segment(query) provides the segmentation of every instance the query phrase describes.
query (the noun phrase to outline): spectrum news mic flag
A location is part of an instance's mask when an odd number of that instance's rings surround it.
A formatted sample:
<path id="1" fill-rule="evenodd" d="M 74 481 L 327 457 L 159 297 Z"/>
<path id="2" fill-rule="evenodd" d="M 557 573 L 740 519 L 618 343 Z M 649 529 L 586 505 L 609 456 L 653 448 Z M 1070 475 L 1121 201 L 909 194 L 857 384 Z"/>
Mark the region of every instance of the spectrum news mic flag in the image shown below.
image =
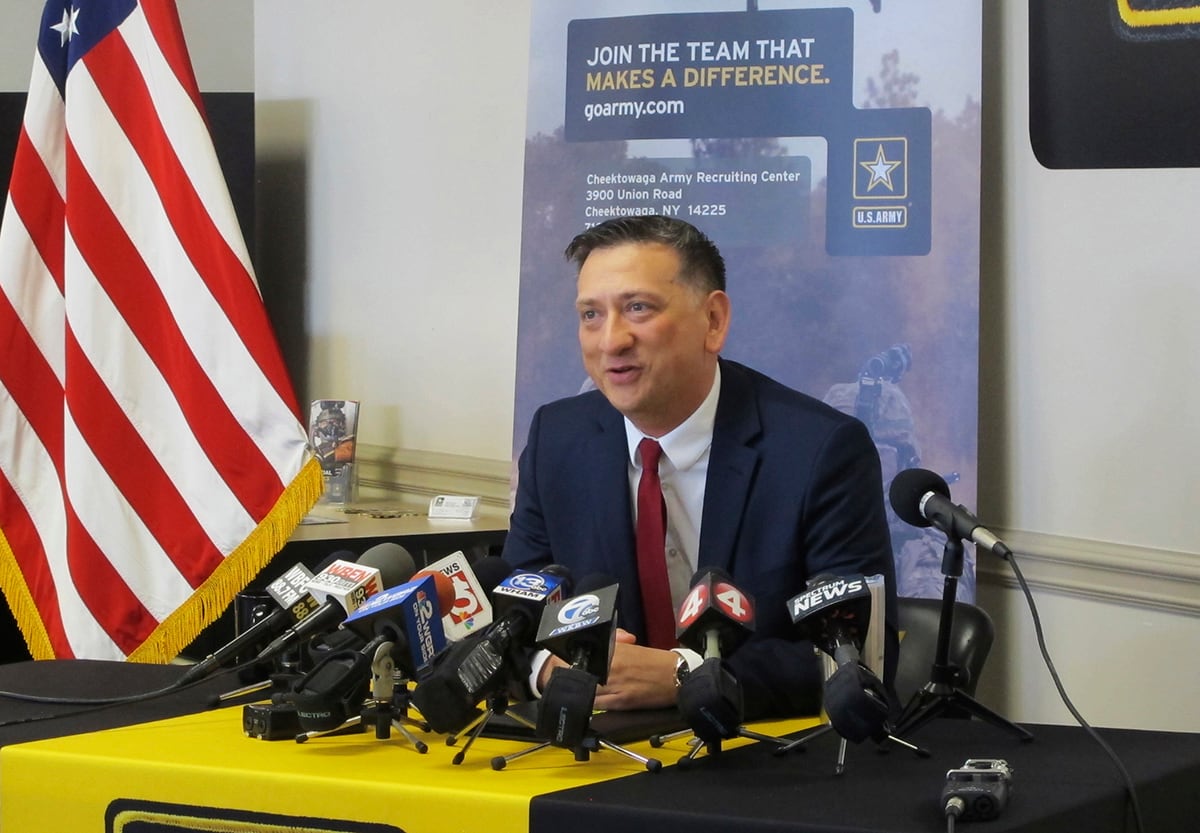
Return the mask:
<path id="1" fill-rule="evenodd" d="M 169 662 L 219 615 L 280 548 L 320 495 L 322 482 L 212 144 L 174 1 L 53 0 L 45 6 L 0 236 L 0 426 L 0 584 L 34 658 L 81 658 Z"/>

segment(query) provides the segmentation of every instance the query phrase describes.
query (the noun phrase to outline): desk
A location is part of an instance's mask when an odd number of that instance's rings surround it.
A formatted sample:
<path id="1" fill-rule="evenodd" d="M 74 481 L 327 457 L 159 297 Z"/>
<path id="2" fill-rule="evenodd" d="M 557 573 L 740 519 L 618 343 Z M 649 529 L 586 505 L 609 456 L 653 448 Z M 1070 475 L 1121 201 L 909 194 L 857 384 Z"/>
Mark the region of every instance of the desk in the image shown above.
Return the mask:
<path id="1" fill-rule="evenodd" d="M 1015 770 L 1012 797 L 1000 819 L 960 827 L 980 833 L 1125 833 L 1124 787 L 1103 751 L 1077 727 L 1031 726 L 1036 740 L 1026 745 L 986 723 L 940 719 L 911 737 L 933 753 L 925 760 L 897 748 L 883 755 L 870 746 L 850 746 L 845 775 L 835 777 L 836 737 L 826 734 L 804 752 L 775 757 L 766 744 L 729 744 L 719 756 L 701 759 L 688 771 L 669 766 L 655 775 L 616 753 L 602 752 L 580 763 L 564 750 L 551 749 L 520 759 L 501 772 L 490 770 L 490 757 L 520 748 L 520 743 L 487 739 L 478 742 L 460 767 L 450 763 L 454 751 L 432 738 L 428 755 L 420 755 L 399 739 L 379 740 L 364 734 L 314 739 L 307 744 L 253 740 L 240 733 L 240 708 L 229 708 L 86 734 L 4 746 L 0 751 L 0 828 L 9 833 L 55 830 L 106 832 L 105 814 L 119 798 L 129 812 L 176 814 L 195 807 L 212 816 L 238 817 L 238 831 L 294 830 L 302 819 L 313 830 L 425 833 L 453 831 L 652 831 L 846 833 L 940 833 L 944 828 L 937 801 L 946 770 L 971 757 L 1005 757 Z M 1102 730 L 1137 784 L 1148 833 L 1192 833 L 1200 813 L 1200 734 Z M 652 753 L 669 765 L 685 749 L 679 741 Z M 782 732 L 802 723 L 764 725 L 764 732 Z M 227 825 L 183 829 L 228 830 Z M 632 745 L 645 754 L 649 744 Z"/>
<path id="2" fill-rule="evenodd" d="M 478 517 L 472 520 L 430 519 L 426 508 L 399 504 L 366 501 L 352 506 L 350 512 L 331 505 L 319 504 L 308 516 L 316 523 L 303 523 L 295 529 L 283 551 L 291 555 L 307 549 L 309 545 L 316 545 L 322 556 L 341 546 L 359 553 L 376 543 L 394 541 L 406 547 L 422 565 L 454 551 L 477 549 L 484 555 L 488 549 L 502 545 L 508 528 L 508 514 L 496 511 L 481 511 Z M 379 516 L 396 513 L 393 517 Z"/>

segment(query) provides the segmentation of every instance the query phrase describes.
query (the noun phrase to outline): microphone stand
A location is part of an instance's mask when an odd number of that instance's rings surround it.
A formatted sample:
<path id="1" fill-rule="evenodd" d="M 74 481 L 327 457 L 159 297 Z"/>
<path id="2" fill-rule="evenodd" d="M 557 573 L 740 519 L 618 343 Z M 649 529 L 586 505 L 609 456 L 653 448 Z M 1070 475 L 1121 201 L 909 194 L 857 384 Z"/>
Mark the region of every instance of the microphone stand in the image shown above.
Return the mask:
<path id="1" fill-rule="evenodd" d="M 694 736 L 689 742 L 690 751 L 676 762 L 681 769 L 688 768 L 703 749 L 711 756 L 721 753 L 723 740 L 742 738 L 785 746 L 790 743 L 784 739 L 747 729 L 742 720 L 742 698 L 739 681 L 723 666 L 719 657 L 709 657 L 695 670 L 684 675 L 679 685 L 678 708 L 691 728 L 650 737 L 651 747 L 659 748 L 666 742 L 690 733 Z"/>
<path id="2" fill-rule="evenodd" d="M 649 772 L 659 772 L 663 766 L 660 760 L 641 755 L 628 748 L 607 740 L 594 730 L 589 727 L 578 744 L 571 748 L 576 761 L 584 762 L 590 760 L 591 753 L 605 749 L 616 752 L 642 764 Z M 502 770 L 512 761 L 555 745 L 550 741 L 544 741 L 512 754 L 494 757 L 491 762 L 492 768 L 497 771 Z"/>
<path id="3" fill-rule="evenodd" d="M 1033 740 L 1032 733 L 1001 716 L 969 695 L 956 685 L 961 670 L 949 662 L 948 654 L 953 626 L 957 584 L 963 569 L 963 541 L 955 535 L 947 533 L 942 568 L 945 579 L 935 656 L 928 683 L 914 695 L 901 714 L 897 724 L 897 732 L 906 734 L 911 733 L 951 708 L 957 708 L 988 723 L 1016 734 L 1024 743 Z"/>
<path id="4" fill-rule="evenodd" d="M 806 744 L 830 732 L 837 732 L 832 723 L 827 723 L 805 732 L 798 738 L 773 751 L 774 755 L 781 756 L 797 748 L 804 752 Z M 920 758 L 931 758 L 931 753 L 926 749 L 915 745 L 894 734 L 892 729 L 885 722 L 882 737 L 878 738 L 880 742 L 884 740 L 892 742 L 912 751 Z M 835 775 L 839 776 L 845 773 L 848 742 L 847 737 L 839 736 L 839 744 L 835 768 Z"/>
<path id="5" fill-rule="evenodd" d="M 411 724 L 428 732 L 428 727 L 408 716 L 407 685 L 396 686 L 395 664 L 391 654 L 393 643 L 387 640 L 378 645 L 373 656 L 372 666 L 371 697 L 365 700 L 360 713 L 347 719 L 340 725 L 330 730 L 302 732 L 295 737 L 296 743 L 304 743 L 314 738 L 337 733 L 356 727 L 374 726 L 376 739 L 388 740 L 393 729 L 420 754 L 427 754 L 428 746 L 411 732 L 405 724 Z"/>
<path id="6" fill-rule="evenodd" d="M 530 729 L 535 729 L 534 724 L 517 712 L 509 709 L 509 699 L 503 691 L 487 695 L 487 708 L 470 723 L 459 732 L 449 734 L 446 739 L 446 744 L 451 747 L 456 743 L 459 735 L 465 733 L 467 737 L 467 741 L 463 748 L 457 752 L 452 760 L 453 765 L 461 765 L 467 752 L 476 740 L 486 728 L 490 720 L 496 716 L 505 716 Z"/>
<path id="7" fill-rule="evenodd" d="M 509 762 L 552 746 L 572 751 L 576 761 L 584 762 L 590 760 L 591 753 L 603 749 L 614 751 L 642 764 L 651 772 L 659 771 L 662 765 L 660 761 L 645 757 L 606 739 L 592 728 L 590 724 L 598 677 L 579 667 L 569 667 L 554 670 L 538 704 L 538 719 L 536 724 L 523 720 L 519 721 L 533 730 L 536 737 L 547 739 L 512 754 L 493 757 L 491 767 L 497 771 L 504 769 Z"/>

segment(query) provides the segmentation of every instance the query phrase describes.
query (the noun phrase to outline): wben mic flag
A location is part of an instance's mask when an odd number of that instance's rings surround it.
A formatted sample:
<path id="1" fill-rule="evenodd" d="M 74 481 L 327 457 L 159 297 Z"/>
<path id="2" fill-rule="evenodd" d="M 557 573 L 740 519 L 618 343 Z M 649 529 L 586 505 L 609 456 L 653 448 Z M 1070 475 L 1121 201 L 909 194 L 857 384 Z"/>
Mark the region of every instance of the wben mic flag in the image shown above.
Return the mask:
<path id="1" fill-rule="evenodd" d="M 0 585 L 35 658 L 102 658 L 166 662 L 195 638 L 279 549 L 321 493 L 321 471 L 309 452 L 295 397 L 270 326 L 210 137 L 174 0 L 53 0 L 46 3 L 0 236 Z"/>

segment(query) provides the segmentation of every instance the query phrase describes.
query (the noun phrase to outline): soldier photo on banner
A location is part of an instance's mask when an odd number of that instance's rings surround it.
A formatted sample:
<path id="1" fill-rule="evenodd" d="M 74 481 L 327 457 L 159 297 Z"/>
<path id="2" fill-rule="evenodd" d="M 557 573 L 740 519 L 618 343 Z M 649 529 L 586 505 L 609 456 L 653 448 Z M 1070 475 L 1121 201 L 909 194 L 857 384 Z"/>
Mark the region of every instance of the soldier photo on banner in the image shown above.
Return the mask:
<path id="1" fill-rule="evenodd" d="M 856 381 L 832 385 L 822 398 L 826 403 L 858 418 L 867 426 L 879 452 L 882 469 L 884 494 L 889 491 L 893 478 L 904 469 L 922 467 L 921 455 L 912 405 L 900 385 L 902 377 L 913 366 L 909 344 L 897 344 L 866 360 Z M 887 512 L 896 567 L 898 596 L 937 598 L 943 593 L 945 576 L 942 570 L 945 535 L 933 527 L 919 528 L 902 521 L 888 502 Z M 973 568 L 964 570 L 958 585 L 958 598 L 964 601 L 973 600 L 975 591 L 975 573 Z M 952 484 L 960 478 L 955 472 L 940 472 L 947 483 Z"/>

